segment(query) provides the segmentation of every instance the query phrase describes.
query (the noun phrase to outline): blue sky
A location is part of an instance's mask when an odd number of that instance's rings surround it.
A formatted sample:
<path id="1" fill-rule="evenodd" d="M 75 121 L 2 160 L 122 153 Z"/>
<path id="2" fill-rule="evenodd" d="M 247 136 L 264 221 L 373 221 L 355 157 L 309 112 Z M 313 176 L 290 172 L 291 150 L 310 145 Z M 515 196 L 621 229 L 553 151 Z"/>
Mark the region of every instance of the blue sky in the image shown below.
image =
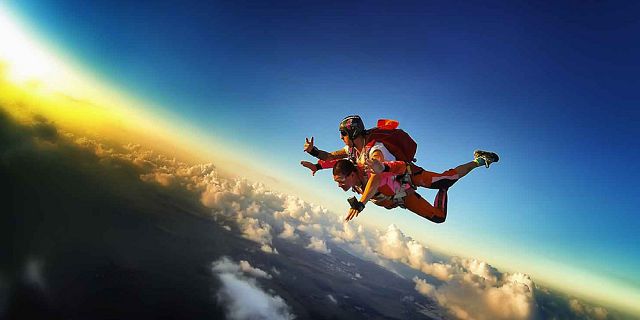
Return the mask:
<path id="1" fill-rule="evenodd" d="M 419 142 L 418 163 L 431 171 L 442 171 L 470 160 L 474 148 L 497 150 L 503 159 L 489 170 L 477 169 L 451 189 L 448 222 L 438 226 L 408 213 L 371 208 L 371 221 L 380 225 L 396 223 L 410 235 L 444 251 L 477 255 L 502 267 L 530 273 L 550 283 L 572 272 L 585 272 L 640 293 L 639 176 L 640 68 L 639 3 L 570 2 L 557 5 L 490 2 L 474 5 L 453 2 L 381 2 L 261 3 L 247 2 L 152 1 L 134 4 L 128 1 L 8 1 L 10 10 L 55 48 L 121 90 L 158 106 L 155 111 L 165 117 L 177 117 L 203 134 L 217 137 L 256 154 L 254 161 L 282 175 L 282 179 L 323 194 L 332 201 L 342 201 L 347 196 L 335 187 L 326 171 L 312 178 L 297 162 L 310 158 L 301 152 L 304 137 L 314 135 L 318 146 L 332 151 L 341 147 L 336 126 L 345 115 L 359 113 L 370 126 L 380 117 L 394 118 Z M 552 274 L 555 266 L 566 266 L 568 270 Z M 434 192 L 422 191 L 431 200 Z"/>

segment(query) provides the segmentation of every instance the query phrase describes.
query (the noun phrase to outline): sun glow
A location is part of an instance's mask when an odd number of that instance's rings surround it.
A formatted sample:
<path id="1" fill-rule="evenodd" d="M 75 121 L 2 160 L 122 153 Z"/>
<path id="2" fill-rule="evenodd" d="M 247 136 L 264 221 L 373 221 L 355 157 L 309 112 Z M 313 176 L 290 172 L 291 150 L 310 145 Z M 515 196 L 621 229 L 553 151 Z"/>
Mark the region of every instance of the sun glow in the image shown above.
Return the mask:
<path id="1" fill-rule="evenodd" d="M 0 60 L 4 65 L 4 75 L 8 81 L 20 86 L 27 86 L 31 92 L 36 91 L 40 94 L 62 94 L 75 100 L 90 100 L 95 104 L 106 106 L 119 112 L 128 112 L 123 106 L 131 106 L 133 101 L 125 98 L 113 90 L 109 90 L 95 77 L 82 72 L 60 52 L 45 45 L 43 41 L 15 18 L 4 8 L 0 6 Z"/>
<path id="2" fill-rule="evenodd" d="M 26 33 L 24 28 L 21 26 L 4 10 L 0 9 L 0 39 L 2 39 L 0 46 L 0 59 L 8 64 L 7 73 L 8 79 L 16 83 L 32 83 L 45 84 L 54 90 L 58 90 L 63 89 L 64 84 L 69 76 L 67 71 L 63 68 L 60 62 L 31 40 L 34 37 Z"/>
<path id="3" fill-rule="evenodd" d="M 159 134 L 163 126 L 158 123 L 158 119 L 152 119 L 147 115 L 152 108 L 132 98 L 124 96 L 118 91 L 111 88 L 95 76 L 83 72 L 60 52 L 44 44 L 36 34 L 32 32 L 4 7 L 0 6 L 0 71 L 4 80 L 10 83 L 4 86 L 4 95 L 20 96 L 24 100 L 37 98 L 39 103 L 24 103 L 38 109 L 37 111 L 59 123 L 63 123 L 88 126 L 102 123 L 106 127 L 107 123 L 114 124 L 121 128 L 125 122 L 144 132 Z M 10 94 L 8 87 L 15 92 Z M 21 90 L 24 94 L 20 95 Z"/>
<path id="4" fill-rule="evenodd" d="M 53 122 L 61 129 L 82 135 L 106 137 L 113 141 L 130 142 L 153 146 L 159 151 L 198 161 L 215 161 L 235 168 L 238 164 L 237 159 L 228 157 L 228 154 L 240 154 L 240 151 L 233 153 L 234 148 L 215 138 L 193 130 L 192 126 L 180 119 L 179 115 L 169 113 L 161 106 L 149 103 L 143 98 L 131 96 L 115 85 L 97 75 L 85 71 L 88 66 L 73 64 L 76 60 L 43 40 L 5 6 L 0 2 L 0 107 L 7 109 L 15 118 L 30 121 L 34 115 L 40 115 Z"/>
<path id="5" fill-rule="evenodd" d="M 166 139 L 168 126 L 158 117 L 149 116 L 158 109 L 124 95 L 96 76 L 80 71 L 84 69 L 76 66 L 59 51 L 49 47 L 34 33 L 4 7 L 0 5 L 0 101 L 15 117 L 27 119 L 34 115 L 42 115 L 62 128 L 84 134 L 89 134 L 118 139 L 130 139 L 134 137 L 152 139 Z"/>

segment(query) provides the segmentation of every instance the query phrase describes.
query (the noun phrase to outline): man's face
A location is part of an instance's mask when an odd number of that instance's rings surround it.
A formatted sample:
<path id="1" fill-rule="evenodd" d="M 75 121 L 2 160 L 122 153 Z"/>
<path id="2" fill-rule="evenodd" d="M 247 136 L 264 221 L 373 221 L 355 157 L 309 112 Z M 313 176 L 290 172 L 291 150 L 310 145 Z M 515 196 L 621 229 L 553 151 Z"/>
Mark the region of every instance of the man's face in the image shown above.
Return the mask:
<path id="1" fill-rule="evenodd" d="M 338 184 L 339 187 L 346 191 L 350 190 L 353 187 L 355 174 L 353 173 L 350 174 L 346 176 L 338 175 L 334 175 L 333 177 L 334 181 Z"/>
<path id="2" fill-rule="evenodd" d="M 346 131 L 340 131 L 341 138 L 345 144 L 345 145 L 349 146 L 351 145 L 349 136 Z"/>

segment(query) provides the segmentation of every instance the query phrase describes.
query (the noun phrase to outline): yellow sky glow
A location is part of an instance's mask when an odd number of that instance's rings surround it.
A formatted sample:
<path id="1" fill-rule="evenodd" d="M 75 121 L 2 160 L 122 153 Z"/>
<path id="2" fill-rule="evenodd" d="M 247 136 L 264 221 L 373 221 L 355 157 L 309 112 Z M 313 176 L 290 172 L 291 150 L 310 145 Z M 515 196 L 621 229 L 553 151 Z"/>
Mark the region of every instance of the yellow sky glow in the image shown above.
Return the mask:
<path id="1" fill-rule="evenodd" d="M 213 160 L 223 173 L 251 177 L 255 180 L 270 184 L 274 189 L 284 192 L 301 191 L 283 181 L 275 182 L 272 177 L 277 176 L 268 166 L 259 162 L 240 159 L 254 159 L 255 155 L 248 150 L 227 144 L 181 120 L 179 115 L 169 113 L 166 109 L 156 105 L 152 105 L 124 94 L 95 75 L 85 72 L 73 63 L 60 51 L 48 45 L 11 13 L 0 5 L 0 49 L 0 64 L 5 64 L 5 77 L 18 89 L 28 93 L 28 97 L 18 92 L 13 92 L 15 98 L 19 96 L 21 100 L 29 100 L 38 99 L 38 103 L 27 103 L 38 110 L 30 110 L 45 116 L 66 130 L 78 130 L 84 134 L 92 134 L 118 141 L 139 143 L 154 147 L 158 151 L 174 156 L 181 156 L 183 160 L 199 162 L 208 162 Z M 4 96 L 13 94 L 5 89 Z"/>
<path id="2" fill-rule="evenodd" d="M 96 77 L 82 71 L 54 50 L 49 48 L 8 12 L 0 6 L 0 61 L 4 68 L 4 78 L 9 81 L 14 89 L 9 93 L 6 87 L 3 95 L 25 102 L 25 106 L 38 110 L 28 110 L 45 116 L 66 130 L 81 129 L 84 133 L 88 132 L 105 137 L 116 138 L 129 138 L 144 136 L 148 138 L 167 139 L 167 132 L 181 132 L 181 136 L 172 135 L 176 146 L 194 139 L 183 139 L 188 132 L 150 115 L 153 108 L 106 86 Z M 27 95 L 19 92 L 27 92 Z"/>

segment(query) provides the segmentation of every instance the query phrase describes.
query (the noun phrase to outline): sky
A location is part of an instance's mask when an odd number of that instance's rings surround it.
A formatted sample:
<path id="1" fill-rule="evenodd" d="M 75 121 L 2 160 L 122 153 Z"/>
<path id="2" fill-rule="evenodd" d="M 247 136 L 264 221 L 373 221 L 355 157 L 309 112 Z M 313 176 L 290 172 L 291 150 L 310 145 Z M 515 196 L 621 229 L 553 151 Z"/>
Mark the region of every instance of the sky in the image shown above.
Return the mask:
<path id="1" fill-rule="evenodd" d="M 639 69 L 640 4 L 585 1 L 551 5 L 492 2 L 475 5 L 452 2 L 335 2 L 309 3 L 163 1 L 132 3 L 125 1 L 6 1 L 0 8 L 31 31 L 47 49 L 117 93 L 146 103 L 130 108 L 175 125 L 199 141 L 223 141 L 213 152 L 241 159 L 263 173 L 330 208 L 345 211 L 347 195 L 336 187 L 327 171 L 312 176 L 297 163 L 312 158 L 302 152 L 304 138 L 312 136 L 320 149 L 335 150 L 342 146 L 336 129 L 340 120 L 348 114 L 360 114 L 369 127 L 379 118 L 393 118 L 418 142 L 417 163 L 430 171 L 442 171 L 469 161 L 477 148 L 498 151 L 502 160 L 488 169 L 478 168 L 449 190 L 449 215 L 445 224 L 435 224 L 399 209 L 388 211 L 370 206 L 359 218 L 382 229 L 394 222 L 408 235 L 446 253 L 482 258 L 501 268 L 530 273 L 537 281 L 594 299 L 628 305 L 640 297 L 640 234 L 638 174 L 640 111 L 634 106 L 640 100 Z M 424 190 L 420 193 L 430 200 L 436 195 Z"/>

